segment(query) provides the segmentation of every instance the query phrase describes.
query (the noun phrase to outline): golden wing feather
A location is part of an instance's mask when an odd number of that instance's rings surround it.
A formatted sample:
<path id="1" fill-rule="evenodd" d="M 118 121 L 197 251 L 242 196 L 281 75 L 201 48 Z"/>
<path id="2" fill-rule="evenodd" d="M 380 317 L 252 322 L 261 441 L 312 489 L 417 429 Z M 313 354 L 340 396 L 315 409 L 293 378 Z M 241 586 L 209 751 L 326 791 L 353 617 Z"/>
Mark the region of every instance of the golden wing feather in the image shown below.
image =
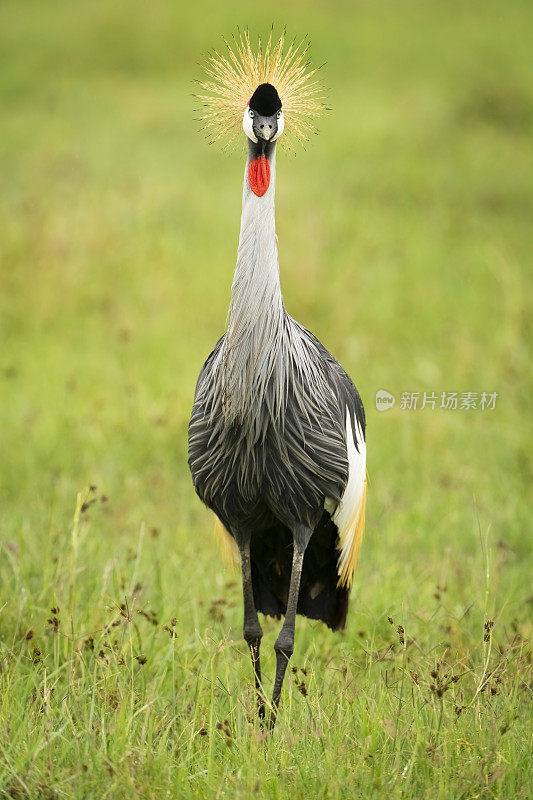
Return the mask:
<path id="1" fill-rule="evenodd" d="M 343 586 L 350 587 L 357 564 L 364 531 L 365 523 L 367 480 L 365 476 L 362 495 L 357 505 L 353 508 L 353 512 L 347 525 L 342 531 L 339 531 L 339 549 L 341 553 L 340 561 L 341 567 L 338 582 L 339 587 Z"/>

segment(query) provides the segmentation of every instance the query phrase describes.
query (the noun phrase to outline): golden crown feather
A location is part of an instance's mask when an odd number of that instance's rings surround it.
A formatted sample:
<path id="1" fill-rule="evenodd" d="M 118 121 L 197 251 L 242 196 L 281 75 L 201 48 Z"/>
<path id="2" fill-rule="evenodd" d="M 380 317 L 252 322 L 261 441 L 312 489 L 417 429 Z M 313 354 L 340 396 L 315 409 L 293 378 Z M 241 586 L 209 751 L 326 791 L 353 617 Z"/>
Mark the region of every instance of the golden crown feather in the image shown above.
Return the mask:
<path id="1" fill-rule="evenodd" d="M 280 140 L 289 145 L 306 140 L 317 131 L 311 120 L 325 112 L 324 87 L 316 77 L 319 67 L 312 67 L 308 55 L 310 44 L 306 38 L 297 45 L 294 39 L 286 48 L 285 33 L 274 44 L 271 31 L 265 48 L 260 37 L 256 51 L 252 46 L 249 33 L 246 29 L 233 38 L 233 47 L 225 40 L 227 54 L 215 52 L 209 55 L 203 67 L 206 77 L 198 83 L 204 93 L 195 95 L 202 105 L 200 118 L 211 141 L 227 138 L 226 147 L 235 142 L 242 131 L 243 114 L 256 88 L 263 83 L 269 83 L 275 87 L 281 100 L 285 121 L 284 135 Z"/>

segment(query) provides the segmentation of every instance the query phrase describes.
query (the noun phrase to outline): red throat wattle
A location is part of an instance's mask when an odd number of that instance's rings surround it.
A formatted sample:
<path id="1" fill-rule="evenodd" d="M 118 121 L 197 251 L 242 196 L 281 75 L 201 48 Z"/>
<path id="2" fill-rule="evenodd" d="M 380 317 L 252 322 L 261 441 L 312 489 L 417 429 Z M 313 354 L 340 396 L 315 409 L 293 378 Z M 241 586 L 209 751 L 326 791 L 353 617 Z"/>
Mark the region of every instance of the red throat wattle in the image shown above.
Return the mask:
<path id="1" fill-rule="evenodd" d="M 264 195 L 269 187 L 270 179 L 270 167 L 269 162 L 264 154 L 249 162 L 248 174 L 249 184 L 251 189 L 256 196 L 260 197 Z"/>

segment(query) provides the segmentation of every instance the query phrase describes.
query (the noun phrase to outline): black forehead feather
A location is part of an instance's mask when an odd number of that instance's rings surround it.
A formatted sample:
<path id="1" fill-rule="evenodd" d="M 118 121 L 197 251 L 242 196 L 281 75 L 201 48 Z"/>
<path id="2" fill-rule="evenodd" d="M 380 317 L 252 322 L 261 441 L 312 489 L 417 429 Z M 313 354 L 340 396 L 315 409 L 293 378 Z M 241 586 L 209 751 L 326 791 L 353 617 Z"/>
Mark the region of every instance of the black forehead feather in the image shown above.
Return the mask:
<path id="1" fill-rule="evenodd" d="M 274 86 L 268 83 L 262 83 L 255 91 L 249 101 L 249 107 L 262 116 L 271 116 L 281 109 L 282 104 L 277 91 Z"/>

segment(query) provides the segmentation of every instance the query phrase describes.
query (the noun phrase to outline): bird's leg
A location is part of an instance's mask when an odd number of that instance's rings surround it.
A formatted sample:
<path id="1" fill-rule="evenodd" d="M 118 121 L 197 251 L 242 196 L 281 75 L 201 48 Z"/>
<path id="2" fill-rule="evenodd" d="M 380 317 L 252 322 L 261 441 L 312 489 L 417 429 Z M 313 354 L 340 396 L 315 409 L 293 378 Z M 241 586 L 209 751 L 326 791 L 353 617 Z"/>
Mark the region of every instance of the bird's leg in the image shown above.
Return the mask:
<path id="1" fill-rule="evenodd" d="M 274 647 L 276 654 L 276 673 L 273 693 L 272 708 L 270 717 L 269 730 L 273 729 L 275 725 L 282 687 L 287 666 L 294 649 L 295 621 L 298 602 L 301 575 L 305 551 L 312 533 L 311 529 L 300 526 L 294 532 L 294 548 L 289 593 L 284 623 L 276 641 Z"/>
<path id="2" fill-rule="evenodd" d="M 250 537 L 239 545 L 241 559 L 243 586 L 244 616 L 243 636 L 250 649 L 255 678 L 255 685 L 257 693 L 258 713 L 262 721 L 265 715 L 265 706 L 261 680 L 260 657 L 260 645 L 263 632 L 259 622 L 257 611 L 254 604 L 251 570 L 250 553 Z"/>

